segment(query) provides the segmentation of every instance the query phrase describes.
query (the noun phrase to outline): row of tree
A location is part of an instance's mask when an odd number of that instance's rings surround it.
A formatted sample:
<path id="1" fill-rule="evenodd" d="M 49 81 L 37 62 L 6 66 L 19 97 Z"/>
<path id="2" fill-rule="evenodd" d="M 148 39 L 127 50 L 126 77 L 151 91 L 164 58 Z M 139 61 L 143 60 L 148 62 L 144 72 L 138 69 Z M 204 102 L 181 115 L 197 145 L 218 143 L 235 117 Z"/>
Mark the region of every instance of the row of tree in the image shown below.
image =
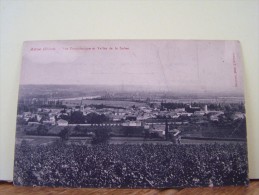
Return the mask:
<path id="1" fill-rule="evenodd" d="M 109 121 L 109 118 L 103 114 L 91 113 L 85 116 L 84 117 L 83 112 L 79 111 L 73 111 L 75 112 L 71 112 L 71 114 L 62 114 L 59 116 L 60 118 L 65 120 L 72 124 L 83 124 L 87 123 L 94 124 L 99 124 L 104 123 Z"/>

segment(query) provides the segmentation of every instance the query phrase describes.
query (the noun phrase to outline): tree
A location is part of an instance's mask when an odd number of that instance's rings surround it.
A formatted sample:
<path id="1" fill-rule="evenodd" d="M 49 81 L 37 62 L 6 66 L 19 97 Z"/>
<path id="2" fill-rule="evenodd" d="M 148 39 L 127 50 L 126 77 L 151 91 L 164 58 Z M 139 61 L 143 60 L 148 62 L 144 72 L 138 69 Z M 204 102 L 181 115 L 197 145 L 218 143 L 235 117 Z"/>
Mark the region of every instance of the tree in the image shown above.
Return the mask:
<path id="1" fill-rule="evenodd" d="M 76 125 L 73 130 L 77 135 L 87 135 L 87 128 L 79 125 Z"/>
<path id="2" fill-rule="evenodd" d="M 65 114 L 61 114 L 59 117 L 64 120 L 69 121 L 70 119 L 70 117 L 69 116 Z M 55 115 L 56 122 L 58 119 Z"/>
<path id="3" fill-rule="evenodd" d="M 100 124 L 108 121 L 109 119 L 103 114 L 100 115 L 96 113 L 91 113 L 86 116 L 87 123 L 96 124 Z"/>
<path id="4" fill-rule="evenodd" d="M 147 129 L 145 129 L 144 132 L 144 138 L 149 138 L 150 136 L 149 130 Z"/>
<path id="5" fill-rule="evenodd" d="M 64 109 L 59 112 L 61 113 L 66 113 L 66 109 L 64 107 Z"/>
<path id="6" fill-rule="evenodd" d="M 71 113 L 70 122 L 72 124 L 83 124 L 85 123 L 85 119 L 83 115 L 83 112 L 79 111 L 75 111 Z"/>
<path id="7" fill-rule="evenodd" d="M 20 148 L 23 153 L 28 152 L 30 151 L 30 147 L 27 141 L 26 140 L 22 140 L 20 146 Z"/>
<path id="8" fill-rule="evenodd" d="M 37 129 L 37 134 L 40 135 L 46 135 L 48 131 L 48 130 L 45 125 L 42 125 L 42 124 L 38 126 Z"/>
<path id="9" fill-rule="evenodd" d="M 80 125 L 76 125 L 74 129 L 74 130 L 78 132 L 82 130 L 81 129 Z"/>
<path id="10" fill-rule="evenodd" d="M 64 127 L 63 131 L 62 129 L 61 132 L 60 131 L 59 135 L 62 141 L 64 141 L 68 140 L 71 132 L 70 131 L 68 127 Z"/>
<path id="11" fill-rule="evenodd" d="M 124 136 L 129 136 L 131 133 L 131 128 L 129 127 L 125 127 L 123 132 Z"/>
<path id="12" fill-rule="evenodd" d="M 165 125 L 165 137 L 167 141 L 169 137 L 168 138 L 169 135 L 168 122 L 166 118 Z"/>
<path id="13" fill-rule="evenodd" d="M 35 116 L 30 118 L 29 118 L 28 122 L 38 122 L 37 119 L 37 117 Z"/>
<path id="14" fill-rule="evenodd" d="M 95 132 L 95 136 L 93 136 L 92 143 L 95 144 L 103 143 L 107 142 L 110 136 L 109 137 L 110 130 L 105 128 L 98 128 L 100 129 L 96 129 Z"/>

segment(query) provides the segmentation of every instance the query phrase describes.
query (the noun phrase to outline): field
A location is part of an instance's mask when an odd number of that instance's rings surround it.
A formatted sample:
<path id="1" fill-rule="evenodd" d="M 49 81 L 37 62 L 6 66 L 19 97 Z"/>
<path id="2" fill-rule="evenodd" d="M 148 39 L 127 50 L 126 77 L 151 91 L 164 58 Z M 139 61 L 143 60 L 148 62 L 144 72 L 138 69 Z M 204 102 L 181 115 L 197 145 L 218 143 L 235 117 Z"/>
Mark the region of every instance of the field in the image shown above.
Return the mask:
<path id="1" fill-rule="evenodd" d="M 134 105 L 139 107 L 143 106 L 147 106 L 146 105 L 145 103 L 131 101 L 127 101 L 109 100 L 94 100 L 84 99 L 83 101 L 82 99 L 82 104 L 85 105 L 102 105 L 102 104 L 106 106 L 119 107 L 130 107 Z M 76 106 L 81 104 L 81 100 L 62 100 L 63 105 L 70 106 Z"/>

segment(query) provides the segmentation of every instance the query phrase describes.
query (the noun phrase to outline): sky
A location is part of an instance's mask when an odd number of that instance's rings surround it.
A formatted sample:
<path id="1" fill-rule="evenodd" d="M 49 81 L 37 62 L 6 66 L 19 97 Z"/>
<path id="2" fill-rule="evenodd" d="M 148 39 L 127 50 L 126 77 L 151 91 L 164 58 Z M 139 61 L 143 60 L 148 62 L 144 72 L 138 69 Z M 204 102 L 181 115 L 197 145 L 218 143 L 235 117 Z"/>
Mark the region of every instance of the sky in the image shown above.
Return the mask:
<path id="1" fill-rule="evenodd" d="M 93 41 L 30 41 L 24 43 L 21 71 L 20 84 L 56 84 L 65 85 L 69 84 L 88 85 L 124 85 L 144 86 L 147 88 L 168 90 L 169 91 L 216 91 L 230 91 L 243 93 L 242 60 L 240 50 L 240 45 L 238 41 L 210 41 L 164 40 L 147 40 L 143 41 L 139 40 Z"/>

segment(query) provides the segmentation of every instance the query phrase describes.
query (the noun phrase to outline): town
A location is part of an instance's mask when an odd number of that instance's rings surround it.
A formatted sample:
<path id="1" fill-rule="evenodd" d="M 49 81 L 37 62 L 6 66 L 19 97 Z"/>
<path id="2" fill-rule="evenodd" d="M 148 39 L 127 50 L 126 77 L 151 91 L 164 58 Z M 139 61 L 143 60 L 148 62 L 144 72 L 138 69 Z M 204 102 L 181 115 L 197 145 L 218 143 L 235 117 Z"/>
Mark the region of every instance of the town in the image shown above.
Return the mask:
<path id="1" fill-rule="evenodd" d="M 245 141 L 246 135 L 246 129 L 244 109 L 244 103 L 241 101 L 237 103 L 230 103 L 222 101 L 217 103 L 201 102 L 195 101 L 182 103 L 178 101 L 174 102 L 169 100 L 160 98 L 132 98 L 106 94 L 101 96 L 90 96 L 71 98 L 48 98 L 36 97 L 24 98 L 19 100 L 17 120 L 18 134 L 22 132 L 24 135 L 47 136 L 64 136 L 68 139 L 71 137 L 90 137 L 98 142 L 115 140 L 116 143 L 119 140 L 134 143 L 134 140 L 141 141 L 164 141 L 178 144 L 195 140 L 219 140 L 223 139 L 238 141 Z"/>

